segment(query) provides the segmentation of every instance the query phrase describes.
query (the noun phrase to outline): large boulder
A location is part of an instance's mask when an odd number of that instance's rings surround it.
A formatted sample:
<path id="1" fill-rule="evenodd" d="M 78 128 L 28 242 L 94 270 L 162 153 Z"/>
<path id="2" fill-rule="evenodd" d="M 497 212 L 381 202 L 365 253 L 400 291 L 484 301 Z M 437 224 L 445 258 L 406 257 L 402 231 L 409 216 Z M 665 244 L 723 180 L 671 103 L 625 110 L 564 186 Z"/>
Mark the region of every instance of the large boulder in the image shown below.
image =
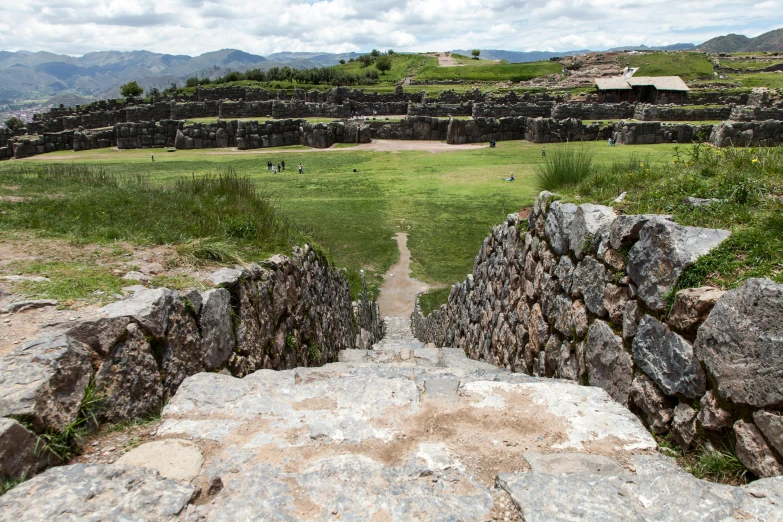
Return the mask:
<path id="1" fill-rule="evenodd" d="M 152 349 L 140 327 L 133 322 L 127 326 L 125 340 L 116 346 L 101 367 L 95 378 L 96 389 L 102 403 L 101 419 L 110 422 L 119 422 L 131 419 L 148 417 L 159 409 L 163 402 L 164 394 L 159 367 Z"/>
<path id="2" fill-rule="evenodd" d="M 570 229 L 569 240 L 569 244 L 570 248 L 574 253 L 577 259 L 581 259 L 585 252 L 590 251 L 592 242 L 599 230 L 605 227 L 609 227 L 616 216 L 615 212 L 611 207 L 586 203 L 578 206 Z"/>
<path id="3" fill-rule="evenodd" d="M 772 451 L 765 441 L 760 431 L 752 422 L 750 423 L 741 420 L 734 424 L 734 433 L 736 437 L 735 453 L 737 457 L 744 466 L 756 476 L 761 478 L 777 476 L 783 474 L 783 467 L 776 459 Z"/>
<path id="4" fill-rule="evenodd" d="M 610 226 L 609 235 L 609 243 L 614 250 L 618 250 L 629 247 L 638 240 L 641 229 L 649 222 L 655 220 L 668 220 L 670 216 L 651 214 L 643 215 L 622 215 L 613 220 Z"/>
<path id="5" fill-rule="evenodd" d="M 141 290 L 130 297 L 105 306 L 102 311 L 106 317 L 111 318 L 127 317 L 141 325 L 147 333 L 156 338 L 161 338 L 165 336 L 167 330 L 171 307 L 178 296 L 177 292 L 164 288 Z"/>
<path id="6" fill-rule="evenodd" d="M 612 398 L 623 405 L 627 405 L 633 376 L 633 366 L 630 354 L 626 351 L 621 338 L 615 335 L 608 324 L 600 320 L 595 320 L 589 329 L 584 349 L 586 364 L 590 385 L 600 387 L 609 393 Z"/>
<path id="7" fill-rule="evenodd" d="M 666 325 L 648 314 L 642 320 L 632 344 L 633 357 L 639 367 L 658 384 L 667 395 L 683 395 L 689 398 L 699 398 L 706 392 L 706 378 L 699 362 L 694 355 L 692 346 L 680 336 L 670 331 Z"/>
<path id="8" fill-rule="evenodd" d="M 569 203 L 563 203 L 559 201 L 554 201 L 549 206 L 546 217 L 545 232 L 548 241 L 551 248 L 556 254 L 560 255 L 567 254 L 569 247 L 569 239 L 571 232 L 571 227 L 577 211 L 576 205 Z"/>
<path id="9" fill-rule="evenodd" d="M 579 262 L 573 273 L 571 289 L 573 297 L 583 296 L 585 304 L 590 312 L 600 317 L 606 313 L 604 291 L 605 287 L 606 271 L 604 265 L 591 256 L 585 256 L 583 260 Z"/>
<path id="10" fill-rule="evenodd" d="M 35 431 L 41 432 L 49 428 L 62 431 L 77 418 L 92 369 L 90 362 L 90 350 L 86 345 L 69 338 L 62 332 L 54 335 L 33 341 L 0 358 L 0 417 L 22 417 L 29 421 Z"/>
<path id="11" fill-rule="evenodd" d="M 708 253 L 731 234 L 724 230 L 687 227 L 665 220 L 650 220 L 640 229 L 638 242 L 629 251 L 627 272 L 637 286 L 640 298 L 653 310 L 663 310 L 666 306 L 665 297 L 685 269 L 690 266 L 700 257 Z"/>
<path id="12" fill-rule="evenodd" d="M 52 464 L 56 463 L 54 458 L 42 451 L 38 444 L 38 439 L 36 435 L 28 430 L 15 420 L 7 418 L 0 418 L 0 480 L 6 479 L 15 480 L 25 477 L 29 477 Z"/>
<path id="13" fill-rule="evenodd" d="M 163 478 L 154 470 L 138 467 L 115 465 L 97 465 L 77 464 L 53 468 L 18 486 L 0 498 L 0 519 L 5 520 L 49 520 L 72 521 L 92 520 L 115 521 L 175 521 L 182 511 L 198 495 L 198 488 Z"/>
<path id="14" fill-rule="evenodd" d="M 708 315 L 718 300 L 722 297 L 725 292 L 716 288 L 710 287 L 702 287 L 681 290 L 675 295 L 674 304 L 671 312 L 667 321 L 670 326 L 677 331 L 686 334 L 693 334 L 701 323 Z"/>
<path id="15" fill-rule="evenodd" d="M 221 288 L 208 291 L 203 294 L 203 301 L 199 318 L 199 323 L 201 330 L 201 340 L 202 346 L 201 350 L 205 358 L 204 362 L 206 370 L 213 370 L 219 368 L 228 361 L 235 348 L 236 342 L 233 329 L 232 319 L 231 296 L 228 290 Z"/>
<path id="16" fill-rule="evenodd" d="M 726 293 L 717 303 L 706 320 L 699 329 L 694 346 L 695 354 L 704 364 L 707 371 L 715 380 L 721 397 L 729 401 L 761 408 L 783 406 L 783 319 L 783 285 L 764 279 L 749 279 L 740 287 Z"/>

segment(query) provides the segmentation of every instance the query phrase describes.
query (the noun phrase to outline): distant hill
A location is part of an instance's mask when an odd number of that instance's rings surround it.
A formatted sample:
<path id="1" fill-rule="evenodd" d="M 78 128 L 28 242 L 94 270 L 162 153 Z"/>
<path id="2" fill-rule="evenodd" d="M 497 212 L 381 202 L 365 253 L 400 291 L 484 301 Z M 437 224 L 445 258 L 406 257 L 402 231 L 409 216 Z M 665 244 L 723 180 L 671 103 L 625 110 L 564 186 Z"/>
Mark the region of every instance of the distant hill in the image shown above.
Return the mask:
<path id="1" fill-rule="evenodd" d="M 692 43 L 679 43 L 665 46 L 655 46 L 649 47 L 644 45 L 634 46 L 629 46 L 617 47 L 606 50 L 610 52 L 635 51 L 681 51 L 694 50 L 697 46 Z"/>
<path id="2" fill-rule="evenodd" d="M 743 35 L 731 34 L 711 39 L 697 47 L 698 51 L 717 53 L 756 52 L 783 52 L 783 29 L 777 29 L 752 38 Z"/>
<path id="3" fill-rule="evenodd" d="M 559 52 L 538 51 L 522 52 L 487 49 L 481 49 L 480 59 L 489 60 L 506 60 L 510 63 L 525 63 L 541 61 L 556 57 L 570 56 L 592 52 L 588 50 L 579 50 Z M 471 50 L 453 50 L 452 53 L 467 56 L 471 56 Z"/>

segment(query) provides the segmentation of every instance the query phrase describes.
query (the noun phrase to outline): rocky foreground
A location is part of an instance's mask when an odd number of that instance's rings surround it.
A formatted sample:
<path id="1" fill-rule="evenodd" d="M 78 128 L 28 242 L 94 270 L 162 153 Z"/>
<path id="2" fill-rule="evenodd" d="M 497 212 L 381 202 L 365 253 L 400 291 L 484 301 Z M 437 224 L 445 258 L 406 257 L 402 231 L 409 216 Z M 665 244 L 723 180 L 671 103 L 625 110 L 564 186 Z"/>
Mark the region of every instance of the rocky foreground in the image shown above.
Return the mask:
<path id="1" fill-rule="evenodd" d="M 371 350 L 341 351 L 340 362 L 320 367 L 282 371 L 260 370 L 242 379 L 215 373 L 201 373 L 187 378 L 165 409 L 155 440 L 130 451 L 114 464 L 54 467 L 0 497 L 0 520 L 226 520 L 547 520 L 783 520 L 783 478 L 764 479 L 740 488 L 699 481 L 657 453 L 657 444 L 638 419 L 601 389 L 558 380 L 529 377 L 465 358 L 463 350 L 429 348 L 412 338 L 404 320 L 387 320 L 387 337 Z"/>

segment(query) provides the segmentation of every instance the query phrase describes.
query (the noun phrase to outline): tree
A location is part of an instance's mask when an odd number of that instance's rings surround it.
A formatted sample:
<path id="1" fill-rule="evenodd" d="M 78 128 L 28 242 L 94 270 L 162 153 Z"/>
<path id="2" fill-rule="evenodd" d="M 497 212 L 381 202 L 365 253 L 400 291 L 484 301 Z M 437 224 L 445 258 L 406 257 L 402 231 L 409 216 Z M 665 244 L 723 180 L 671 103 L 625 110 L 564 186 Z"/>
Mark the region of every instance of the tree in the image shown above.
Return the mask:
<path id="1" fill-rule="evenodd" d="M 395 53 L 396 52 L 392 49 L 389 49 L 387 52 L 388 55 L 394 55 Z"/>
<path id="2" fill-rule="evenodd" d="M 479 57 L 481 52 L 479 49 L 475 49 L 471 52 L 473 59 L 479 59 Z"/>
<path id="3" fill-rule="evenodd" d="M 376 68 L 383 74 L 384 74 L 392 68 L 392 60 L 390 56 L 386 55 L 381 55 L 376 58 L 375 63 Z"/>
<path id="4" fill-rule="evenodd" d="M 16 130 L 24 127 L 25 125 L 23 121 L 19 118 L 14 116 L 4 122 L 6 127 L 11 130 Z"/>
<path id="5" fill-rule="evenodd" d="M 120 87 L 120 92 L 123 97 L 134 97 L 142 95 L 144 91 L 138 84 L 136 81 L 132 81 L 125 84 Z"/>
<path id="6" fill-rule="evenodd" d="M 378 49 L 373 49 L 370 54 L 373 57 L 377 57 L 381 55 L 380 51 L 376 50 Z"/>
<path id="7" fill-rule="evenodd" d="M 194 76 L 186 79 L 186 84 L 185 82 L 186 87 L 197 87 L 199 84 L 199 80 L 198 78 Z"/>
<path id="8" fill-rule="evenodd" d="M 347 62 L 343 59 L 340 59 L 339 62 L 342 66 L 343 65 Z"/>

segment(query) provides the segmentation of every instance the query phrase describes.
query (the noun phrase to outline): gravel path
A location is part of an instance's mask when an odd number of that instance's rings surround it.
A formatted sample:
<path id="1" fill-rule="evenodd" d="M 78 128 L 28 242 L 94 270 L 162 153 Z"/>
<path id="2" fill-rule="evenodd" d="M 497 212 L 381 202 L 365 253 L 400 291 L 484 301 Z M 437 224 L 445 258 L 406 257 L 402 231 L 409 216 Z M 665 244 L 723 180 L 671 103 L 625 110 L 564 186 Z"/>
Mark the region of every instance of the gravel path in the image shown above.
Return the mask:
<path id="1" fill-rule="evenodd" d="M 415 301 L 415 297 L 418 293 L 427 291 L 430 287 L 426 284 L 410 277 L 410 264 L 411 254 L 407 247 L 407 233 L 398 233 L 393 237 L 397 242 L 400 253 L 400 259 L 398 263 L 392 266 L 385 275 L 378 302 L 382 317 L 400 317 L 407 318 L 412 314 Z"/>

